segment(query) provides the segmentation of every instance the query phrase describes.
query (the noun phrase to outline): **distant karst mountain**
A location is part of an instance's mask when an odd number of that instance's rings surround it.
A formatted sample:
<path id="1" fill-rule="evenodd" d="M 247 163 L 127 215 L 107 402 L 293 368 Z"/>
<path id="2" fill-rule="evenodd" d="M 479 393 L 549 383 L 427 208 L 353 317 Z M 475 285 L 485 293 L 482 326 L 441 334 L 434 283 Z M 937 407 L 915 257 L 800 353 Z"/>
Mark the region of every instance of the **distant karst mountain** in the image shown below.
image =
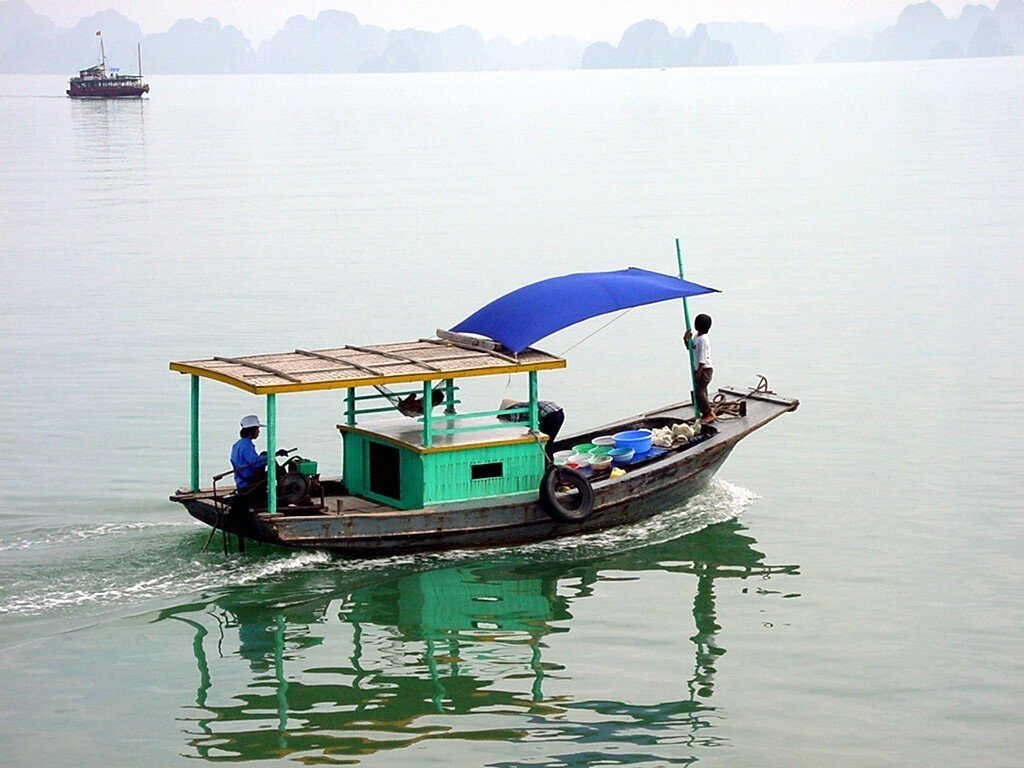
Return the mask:
<path id="1" fill-rule="evenodd" d="M 296 15 L 258 49 L 234 26 L 223 26 L 215 19 L 177 21 L 168 32 L 143 35 L 138 25 L 112 9 L 83 19 L 72 29 L 58 29 L 49 18 L 35 13 L 23 0 L 0 1 L 0 73 L 69 73 L 97 62 L 96 30 L 103 30 L 108 62 L 127 71 L 135 69 L 135 44 L 142 43 L 145 68 L 149 73 L 341 73 L 376 72 L 475 71 L 511 69 L 569 69 L 579 67 L 583 47 L 572 38 L 553 36 L 540 40 L 533 37 L 518 45 L 500 36 L 489 42 L 476 30 L 461 25 L 437 33 L 411 29 L 387 31 L 379 27 L 361 24 L 353 14 L 335 10 L 323 11 L 314 19 Z"/>
<path id="2" fill-rule="evenodd" d="M 751 23 L 747 22 L 733 23 L 711 22 L 706 25 L 707 34 L 711 39 L 727 43 L 732 47 L 738 64 L 745 65 L 787 64 L 795 61 L 790 44 L 784 35 L 773 31 L 765 23 Z M 676 35 L 680 34 L 683 30 L 677 30 Z"/>
<path id="3" fill-rule="evenodd" d="M 82 20 L 72 29 L 59 29 L 47 17 L 36 14 L 21 0 L 10 0 L 0 4 L 0 71 L 27 73 L 69 72 L 89 66 L 99 59 L 95 34 L 98 29 L 109 31 L 107 51 L 108 61 L 126 72 L 133 68 L 136 61 L 136 45 L 143 37 L 140 26 L 113 10 L 104 11 Z"/>
<path id="4" fill-rule="evenodd" d="M 357 72 L 366 61 L 381 55 L 387 46 L 387 32 L 379 27 L 360 24 L 353 14 L 337 11 L 324 11 L 315 19 L 298 16 L 290 18 L 282 29 L 259 47 L 258 64 L 260 71 L 279 73 L 315 72 L 319 73 Z"/>
<path id="5" fill-rule="evenodd" d="M 208 18 L 201 22 L 191 19 L 183 19 L 176 22 L 168 32 L 148 35 L 143 40 L 147 69 L 157 72 L 200 73 L 248 73 L 257 71 L 257 59 L 250 42 L 241 31 L 232 26 L 223 27 L 216 19 Z"/>
<path id="6" fill-rule="evenodd" d="M 0 73 L 71 73 L 98 61 L 96 30 L 103 30 L 108 62 L 128 73 L 136 68 L 136 44 L 141 43 L 146 73 L 340 73 L 629 68 L 783 64 L 802 61 L 836 62 L 1019 55 L 1024 52 L 1024 0 L 998 0 L 995 6 L 966 5 L 958 19 L 948 19 L 932 1 L 908 4 L 893 26 L 871 35 L 846 35 L 808 28 L 776 31 L 761 23 L 711 23 L 697 25 L 689 36 L 682 28 L 671 32 L 661 20 L 643 20 L 627 28 L 618 43 L 598 42 L 586 47 L 572 38 L 557 35 L 516 44 L 501 36 L 488 41 L 477 30 L 461 25 L 439 32 L 409 29 L 389 31 L 372 25 L 362 25 L 353 14 L 329 9 L 313 19 L 295 15 L 270 39 L 255 47 L 238 28 L 213 20 L 180 19 L 166 32 L 143 35 L 139 25 L 112 9 L 85 18 L 70 29 L 58 28 L 48 17 L 35 13 L 25 0 L 0 0 Z"/>
<path id="7" fill-rule="evenodd" d="M 656 20 L 644 20 L 626 29 L 617 47 L 603 42 L 598 42 L 588 47 L 583 54 L 582 65 L 584 69 L 682 67 L 734 65 L 738 62 L 730 44 L 709 38 L 706 25 L 698 25 L 690 37 L 686 37 L 685 33 L 672 35 L 665 24 Z"/>
<path id="8" fill-rule="evenodd" d="M 386 36 L 386 47 L 380 55 L 363 63 L 359 70 L 365 72 L 411 72 L 486 71 L 494 68 L 491 62 L 486 43 L 480 32 L 465 26 L 460 26 L 436 33 L 410 29 L 388 32 Z"/>
<path id="9" fill-rule="evenodd" d="M 857 36 L 842 37 L 821 53 L 816 60 L 822 62 L 893 60 L 1004 56 L 1024 53 L 1024 0 L 999 0 L 994 7 L 978 4 L 964 6 L 959 19 L 950 19 L 931 1 L 907 5 L 899 16 L 895 26 L 879 31 L 872 40 Z"/>

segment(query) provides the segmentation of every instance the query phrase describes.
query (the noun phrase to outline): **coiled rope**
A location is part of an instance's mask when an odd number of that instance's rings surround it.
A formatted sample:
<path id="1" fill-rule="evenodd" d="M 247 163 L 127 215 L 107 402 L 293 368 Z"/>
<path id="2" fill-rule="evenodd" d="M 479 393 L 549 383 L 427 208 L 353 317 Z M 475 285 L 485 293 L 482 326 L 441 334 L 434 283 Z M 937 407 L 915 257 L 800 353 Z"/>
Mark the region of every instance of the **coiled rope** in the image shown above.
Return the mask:
<path id="1" fill-rule="evenodd" d="M 740 417 L 745 406 L 741 405 L 742 401 L 754 395 L 761 394 L 761 395 L 774 394 L 770 389 L 768 380 L 765 376 L 757 374 L 758 382 L 755 388 L 745 395 L 727 402 L 725 394 L 718 392 L 712 400 L 712 410 L 717 418 L 736 418 Z"/>

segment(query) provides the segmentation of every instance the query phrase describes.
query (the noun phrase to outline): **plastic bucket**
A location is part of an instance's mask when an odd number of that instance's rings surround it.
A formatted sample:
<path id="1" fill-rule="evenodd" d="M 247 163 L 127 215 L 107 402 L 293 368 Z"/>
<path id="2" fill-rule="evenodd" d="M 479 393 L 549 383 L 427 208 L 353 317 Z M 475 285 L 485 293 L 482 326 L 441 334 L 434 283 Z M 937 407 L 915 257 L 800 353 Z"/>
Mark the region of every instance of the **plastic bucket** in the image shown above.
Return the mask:
<path id="1" fill-rule="evenodd" d="M 636 454 L 643 454 L 648 452 L 652 449 L 653 443 L 653 433 L 649 430 L 644 429 L 640 430 L 631 430 L 618 433 L 614 435 L 616 447 L 623 448 L 632 448 Z"/>

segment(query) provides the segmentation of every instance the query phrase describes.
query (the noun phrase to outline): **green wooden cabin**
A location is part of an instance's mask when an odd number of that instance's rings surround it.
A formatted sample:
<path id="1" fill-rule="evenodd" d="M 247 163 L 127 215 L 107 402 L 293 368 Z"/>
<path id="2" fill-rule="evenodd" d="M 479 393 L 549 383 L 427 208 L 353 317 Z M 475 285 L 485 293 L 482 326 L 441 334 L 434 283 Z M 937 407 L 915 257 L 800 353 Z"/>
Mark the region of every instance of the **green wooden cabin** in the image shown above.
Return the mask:
<path id="1" fill-rule="evenodd" d="M 170 369 L 191 376 L 191 491 L 199 491 L 200 421 L 199 379 L 213 379 L 266 398 L 267 454 L 273 456 L 277 447 L 276 397 L 281 394 L 326 390 L 345 390 L 338 410 L 343 456 L 343 476 L 347 493 L 406 511 L 439 504 L 537 491 L 545 468 L 544 443 L 547 438 L 538 432 L 538 371 L 565 368 L 565 360 L 531 348 L 513 356 L 490 343 L 441 331 L 442 338 L 364 347 L 348 346 L 316 351 L 297 350 L 285 353 L 170 363 Z M 525 372 L 529 381 L 528 407 L 519 409 L 458 413 L 458 379 L 483 376 L 504 376 Z M 430 405 L 436 397 L 435 392 L 443 393 L 443 402 L 414 417 L 400 415 L 396 406 L 399 398 L 417 396 Z M 360 421 L 361 416 L 394 412 L 395 418 Z M 268 490 L 267 512 L 277 513 L 277 496 Z M 275 488 L 275 463 L 268 463 L 268 489 Z M 528 415 L 527 422 L 501 421 L 499 416 Z M 415 385 L 399 392 L 387 388 L 397 385 Z"/>

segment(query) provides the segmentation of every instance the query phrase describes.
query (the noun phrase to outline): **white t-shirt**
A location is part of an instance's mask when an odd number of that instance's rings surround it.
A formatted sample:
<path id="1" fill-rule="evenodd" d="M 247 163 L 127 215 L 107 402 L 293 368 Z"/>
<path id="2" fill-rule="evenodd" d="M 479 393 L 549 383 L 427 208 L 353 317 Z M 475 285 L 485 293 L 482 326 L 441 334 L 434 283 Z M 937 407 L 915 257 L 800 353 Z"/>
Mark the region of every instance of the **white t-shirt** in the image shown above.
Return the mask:
<path id="1" fill-rule="evenodd" d="M 693 358 L 694 370 L 701 365 L 712 370 L 713 366 L 710 355 L 710 342 L 707 334 L 703 334 L 695 337 L 691 340 L 693 351 Z"/>

